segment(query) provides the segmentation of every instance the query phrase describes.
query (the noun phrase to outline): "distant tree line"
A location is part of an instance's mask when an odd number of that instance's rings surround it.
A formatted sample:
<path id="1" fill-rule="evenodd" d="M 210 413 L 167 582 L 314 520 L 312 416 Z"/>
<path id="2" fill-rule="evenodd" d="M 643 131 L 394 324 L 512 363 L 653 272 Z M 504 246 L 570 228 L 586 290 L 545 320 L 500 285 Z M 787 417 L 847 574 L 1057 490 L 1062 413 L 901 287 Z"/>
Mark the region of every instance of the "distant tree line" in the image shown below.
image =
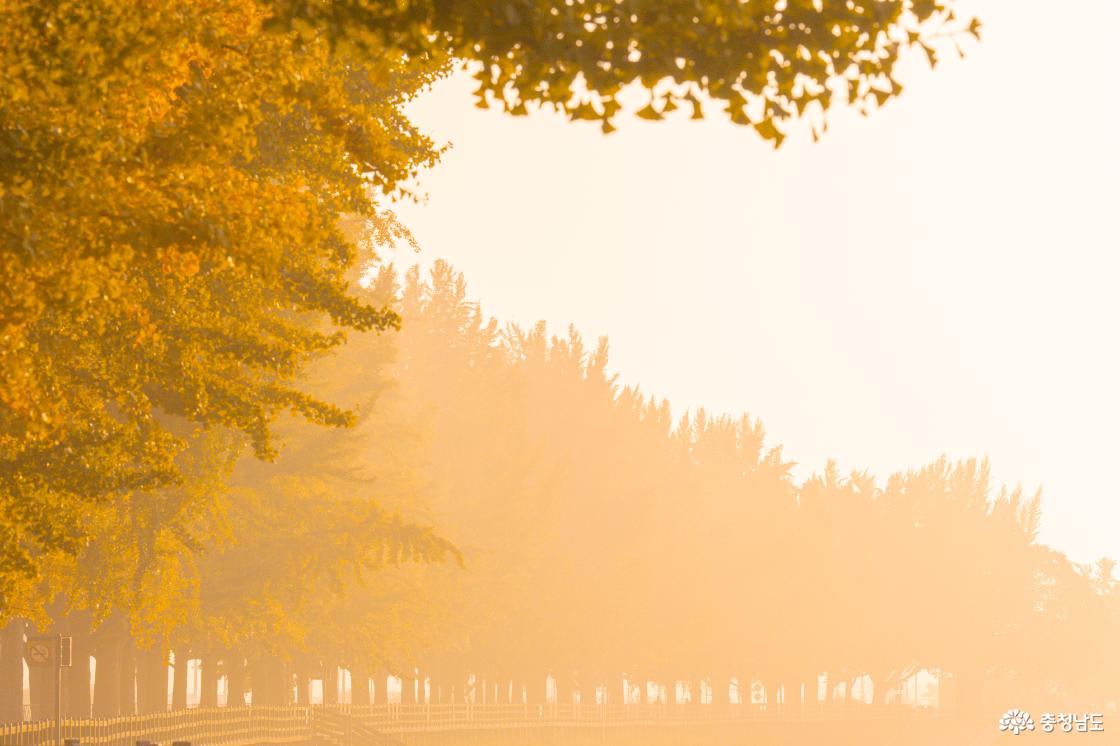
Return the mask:
<path id="1" fill-rule="evenodd" d="M 308 368 L 304 382 L 357 414 L 355 426 L 338 431 L 285 420 L 276 427 L 282 455 L 270 464 L 242 455 L 216 435 L 198 435 L 187 450 L 194 497 L 173 489 L 115 507 L 105 539 L 92 543 L 58 576 L 38 629 L 74 633 L 79 662 L 69 673 L 71 715 L 163 710 L 168 700 L 168 657 L 202 659 L 202 704 L 216 704 L 219 676 L 234 703 L 251 690 L 254 703 L 307 702 L 309 681 L 321 680 L 326 702 L 340 697 L 340 676 L 348 671 L 353 702 L 385 701 L 385 675 L 401 676 L 406 703 L 429 683 L 432 701 L 544 701 L 546 676 L 556 681 L 558 699 L 623 701 L 622 681 L 686 682 L 725 702 L 730 681 L 758 682 L 770 702 L 786 709 L 818 704 L 818 676 L 827 675 L 829 697 L 850 697 L 854 682 L 869 677 L 874 703 L 923 668 L 954 682 L 947 706 L 1005 706 L 1008 701 L 1101 709 L 1118 700 L 1115 635 L 1120 629 L 1120 595 L 1109 560 L 1084 568 L 1037 541 L 1041 498 L 993 485 L 985 461 L 937 462 L 878 481 L 867 473 L 841 474 L 833 463 L 801 483 L 756 420 L 691 413 L 673 418 L 668 404 L 617 384 L 607 370 L 607 342 L 588 347 L 574 330 L 563 336 L 498 323 L 470 301 L 463 277 L 439 261 L 428 276 L 384 267 L 356 295 L 402 315 L 401 333 L 361 335 Z M 27 622 L 9 624 L 0 655 L 7 718 L 16 710 L 18 637 Z M 185 705 L 185 665 L 176 665 L 170 695 L 174 705 Z M 45 680 L 32 679 L 33 706 L 49 702 Z M 90 654 L 97 658 L 93 702 L 86 698 Z M 183 505 L 174 522 L 151 515 Z M 183 552 L 179 533 L 197 543 Z"/>

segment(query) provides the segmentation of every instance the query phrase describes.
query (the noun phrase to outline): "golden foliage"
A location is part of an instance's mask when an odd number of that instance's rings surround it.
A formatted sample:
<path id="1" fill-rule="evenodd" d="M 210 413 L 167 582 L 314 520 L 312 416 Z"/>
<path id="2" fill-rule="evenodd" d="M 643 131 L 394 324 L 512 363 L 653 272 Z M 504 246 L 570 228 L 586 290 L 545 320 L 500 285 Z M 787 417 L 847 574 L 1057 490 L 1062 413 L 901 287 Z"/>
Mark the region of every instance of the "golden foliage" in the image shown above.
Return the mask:
<path id="1" fill-rule="evenodd" d="M 0 609 L 12 602 L 17 577 L 31 578 L 44 551 L 75 551 L 90 533 L 83 521 L 87 504 L 176 483 L 183 430 L 172 421 L 233 428 L 248 434 L 258 456 L 273 455 L 268 423 L 278 412 L 293 411 L 319 423 L 345 425 L 348 414 L 290 385 L 306 360 L 343 340 L 334 330 L 321 331 L 323 317 L 338 329 L 389 329 L 399 322 L 393 311 L 363 304 L 348 294 L 346 280 L 359 258 L 337 223 L 344 213 L 373 215 L 377 195 L 400 196 L 418 169 L 435 161 L 439 151 L 400 114 L 399 106 L 431 76 L 431 67 L 385 55 L 356 60 L 333 55 L 326 41 L 260 31 L 268 9 L 259 2 L 126 2 L 81 0 L 60 3 L 12 2 L 0 6 L 0 270 L 6 278 L 0 289 Z"/>

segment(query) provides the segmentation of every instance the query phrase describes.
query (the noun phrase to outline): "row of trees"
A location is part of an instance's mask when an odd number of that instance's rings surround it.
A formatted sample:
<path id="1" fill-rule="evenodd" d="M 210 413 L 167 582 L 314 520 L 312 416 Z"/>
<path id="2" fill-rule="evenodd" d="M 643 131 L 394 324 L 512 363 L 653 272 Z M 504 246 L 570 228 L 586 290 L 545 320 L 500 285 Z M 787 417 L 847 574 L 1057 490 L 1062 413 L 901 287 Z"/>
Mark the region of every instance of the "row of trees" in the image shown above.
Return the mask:
<path id="1" fill-rule="evenodd" d="M 409 3 L 355 0 L 325 4 L 271 0 L 172 0 L 142 5 L 126 0 L 76 0 L 58 5 L 16 0 L 0 7 L 0 321 L 0 618 L 36 607 L 45 574 L 104 536 L 98 517 L 139 495 L 193 490 L 186 451 L 195 439 L 240 434 L 258 458 L 274 457 L 273 423 L 287 412 L 330 427 L 347 425 L 351 414 L 296 382 L 306 363 L 342 343 L 346 332 L 393 329 L 400 318 L 384 307 L 366 305 L 348 290 L 361 261 L 344 219 L 377 220 L 380 202 L 410 196 L 413 177 L 437 161 L 442 150 L 411 125 L 401 106 L 456 60 L 476 64 L 479 104 L 498 103 L 511 114 L 525 114 L 527 104 L 551 105 L 575 119 L 596 119 L 610 130 L 622 86 L 635 85 L 650 95 L 641 117 L 656 119 L 687 101 L 702 115 L 702 98 L 776 143 L 793 117 L 809 109 L 822 117 L 840 88 L 839 104 L 879 105 L 900 91 L 891 71 L 902 50 L 954 34 L 976 34 L 977 26 L 956 18 L 949 1 L 896 0 L 838 6 L 809 4 L 611 2 Z"/>
<path id="2" fill-rule="evenodd" d="M 769 691 L 816 691 L 816 675 L 827 671 L 835 682 L 870 675 L 878 698 L 895 683 L 924 667 L 952 674 L 962 700 L 978 701 L 981 681 L 995 677 L 1038 698 L 1059 691 L 1081 702 L 1118 701 L 1116 682 L 1109 679 L 1120 651 L 1107 640 L 1117 631 L 1120 598 L 1109 561 L 1086 569 L 1036 542 L 1041 498 L 993 485 L 986 462 L 937 462 L 878 481 L 868 473 L 841 474 L 834 464 L 800 484 L 790 477 L 791 462 L 767 442 L 757 420 L 694 413 L 673 419 L 669 405 L 617 384 L 607 372 L 607 343 L 588 348 L 576 332 L 553 338 L 542 328 L 501 327 L 468 302 L 462 277 L 438 264 L 428 282 L 412 274 L 403 292 L 402 391 L 433 418 L 430 465 L 435 519 L 467 555 L 469 597 L 440 616 L 467 631 L 469 644 L 433 655 L 433 664 L 500 680 L 520 671 L 553 672 L 563 687 L 598 684 L 623 672 L 645 679 L 761 680 Z M 1068 655 L 1077 646 L 1095 645 L 1093 655 Z"/>
<path id="3" fill-rule="evenodd" d="M 716 702 L 726 698 L 730 680 L 760 682 L 771 699 L 782 690 L 786 706 L 816 700 L 820 673 L 833 685 L 870 678 L 874 701 L 923 668 L 951 676 L 960 702 L 976 704 L 991 696 L 1085 708 L 1120 701 L 1115 679 L 1120 597 L 1111 562 L 1084 568 L 1037 542 L 1040 497 L 992 485 L 986 462 L 936 462 L 880 481 L 865 473 L 842 474 L 833 463 L 799 484 L 756 420 L 694 414 L 673 418 L 668 404 L 617 384 L 607 372 L 606 342 L 588 348 L 574 330 L 564 337 L 497 323 L 468 300 L 464 279 L 439 262 L 428 277 L 382 269 L 358 295 L 399 312 L 405 322 L 399 335 L 364 335 L 308 369 L 307 383 L 358 413 L 354 428 L 330 431 L 290 420 L 277 426 L 283 454 L 270 465 L 244 456 L 223 472 L 229 451 L 215 436 L 192 440 L 192 481 L 210 507 L 169 529 L 147 512 L 172 500 L 133 501 L 115 520 L 114 547 L 143 544 L 144 526 L 200 537 L 192 552 L 154 549 L 153 565 L 130 564 L 108 546 L 90 545 L 68 571 L 77 579 L 55 598 L 54 627 L 78 634 L 80 654 L 98 659 L 93 711 L 102 714 L 167 706 L 167 658 L 202 658 L 204 704 L 216 702 L 216 677 L 225 675 L 232 702 L 249 688 L 256 703 L 306 697 L 308 680 L 323 679 L 327 702 L 337 695 L 339 668 L 350 671 L 354 702 L 368 701 L 370 677 L 403 676 L 406 702 L 417 678 L 431 680 L 431 698 L 505 700 L 524 686 L 531 701 L 543 701 L 546 675 L 555 679 L 562 701 L 578 691 L 589 702 L 600 685 L 619 702 L 621 681 L 706 682 Z M 0 652 L 5 692 L 15 685 L 15 625 Z M 88 667 L 77 665 L 70 692 L 88 691 Z M 89 700 L 72 698 L 75 716 L 89 712 Z M 182 705 L 185 682 L 176 682 L 173 699 Z M 394 567 L 408 556 L 424 562 Z M 141 696 L 132 701 L 134 671 Z"/>
<path id="4" fill-rule="evenodd" d="M 446 681 L 569 678 L 578 666 L 581 686 L 624 670 L 647 676 L 755 677 L 788 688 L 819 670 L 888 682 L 918 665 L 945 667 L 966 679 L 996 670 L 1033 675 L 1008 659 L 1016 641 L 1095 635 L 1115 621 L 1110 568 L 1092 575 L 1033 545 L 1038 505 L 1014 493 L 992 493 L 982 464 L 939 464 L 877 484 L 866 475 L 825 475 L 798 486 L 755 422 L 695 415 L 673 422 L 667 405 L 616 385 L 606 373 L 606 347 L 587 350 L 577 334 L 554 340 L 542 329 L 501 328 L 467 301 L 463 280 L 441 265 L 429 281 L 382 271 L 367 289 L 356 282 L 379 245 L 408 238 L 381 203 L 409 195 L 413 177 L 438 160 L 442 149 L 411 126 L 401 107 L 456 59 L 477 62 L 479 99 L 519 115 L 536 103 L 612 128 L 622 87 L 633 83 L 650 97 L 638 116 L 656 120 L 687 102 L 698 116 L 715 105 L 777 144 L 794 116 L 838 104 L 879 105 L 900 91 L 891 71 L 903 48 L 919 46 L 934 60 L 933 38 L 978 30 L 943 1 L 896 0 L 861 3 L 619 2 L 418 3 L 249 1 L 136 3 L 121 0 L 13 1 L 0 6 L 0 476 L 0 622 L 9 622 L 0 650 L 0 704 L 5 718 L 18 716 L 27 625 L 75 634 L 79 660 L 70 689 L 77 715 L 86 711 L 85 660 L 98 660 L 92 707 L 102 713 L 162 706 L 166 657 L 202 659 L 208 701 L 219 673 L 260 702 L 287 698 L 286 673 L 425 669 Z M 1094 680 L 1086 665 L 1060 678 L 1068 688 Z"/>

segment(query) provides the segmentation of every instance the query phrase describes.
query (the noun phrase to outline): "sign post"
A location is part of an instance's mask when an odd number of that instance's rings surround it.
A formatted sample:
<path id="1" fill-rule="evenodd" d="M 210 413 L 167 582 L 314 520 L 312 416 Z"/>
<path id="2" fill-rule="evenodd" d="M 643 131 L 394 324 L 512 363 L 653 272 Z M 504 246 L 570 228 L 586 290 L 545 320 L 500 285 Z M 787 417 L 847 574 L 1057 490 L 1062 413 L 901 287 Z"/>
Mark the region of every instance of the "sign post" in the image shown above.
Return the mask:
<path id="1" fill-rule="evenodd" d="M 54 668 L 55 677 L 55 730 L 57 746 L 63 746 L 62 729 L 62 668 L 71 666 L 72 638 L 57 634 L 53 636 L 36 636 L 27 638 L 25 655 L 29 666 L 48 668 Z"/>

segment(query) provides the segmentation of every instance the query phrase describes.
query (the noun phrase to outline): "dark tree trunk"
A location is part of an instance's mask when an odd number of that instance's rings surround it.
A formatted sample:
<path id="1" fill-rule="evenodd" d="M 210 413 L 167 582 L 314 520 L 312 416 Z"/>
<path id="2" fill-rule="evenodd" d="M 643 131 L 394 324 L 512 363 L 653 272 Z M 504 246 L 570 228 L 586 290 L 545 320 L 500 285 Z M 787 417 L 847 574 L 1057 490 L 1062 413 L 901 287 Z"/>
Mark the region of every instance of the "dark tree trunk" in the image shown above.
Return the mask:
<path id="1" fill-rule="evenodd" d="M 470 691 L 469 679 L 469 675 L 460 669 L 456 669 L 453 681 L 456 695 L 456 702 L 460 704 L 468 704 Z"/>
<path id="2" fill-rule="evenodd" d="M 119 650 L 120 667 L 118 673 L 119 711 L 121 715 L 136 715 L 136 656 L 134 643 L 130 635 L 125 632 L 121 639 Z"/>
<path id="3" fill-rule="evenodd" d="M 139 713 L 146 714 L 166 711 L 167 707 L 168 681 L 167 656 L 161 647 L 155 649 L 138 653 L 137 660 Z"/>
<path id="4" fill-rule="evenodd" d="M 281 659 L 277 658 L 268 664 L 269 680 L 268 685 L 269 689 L 268 700 L 272 706 L 289 706 L 297 704 L 297 682 L 299 677 L 294 673 L 286 662 Z"/>
<path id="5" fill-rule="evenodd" d="M 284 664 L 280 659 L 274 656 L 263 656 L 253 663 L 252 680 L 253 705 L 277 706 L 287 704 L 288 694 L 287 676 Z"/>
<path id="6" fill-rule="evenodd" d="M 111 718 L 121 714 L 120 680 L 121 676 L 121 647 L 123 643 L 121 631 L 117 629 L 105 629 L 99 635 L 94 651 L 95 663 L 93 712 L 95 718 Z"/>
<path id="7" fill-rule="evenodd" d="M 218 676 L 217 657 L 213 654 L 205 654 L 200 658 L 201 672 L 200 695 L 199 708 L 213 708 L 217 706 L 217 686 Z"/>
<path id="8" fill-rule="evenodd" d="M 370 692 L 370 679 L 368 670 L 364 667 L 360 666 L 356 666 L 351 669 L 351 703 L 354 705 L 364 706 L 372 704 L 372 700 Z"/>
<path id="9" fill-rule="evenodd" d="M 69 631 L 72 639 L 72 665 L 64 671 L 64 717 L 75 719 L 89 719 L 92 715 L 90 664 L 90 658 L 92 651 L 92 640 L 87 625 L 83 624 L 80 628 L 76 625 Z"/>
<path id="10" fill-rule="evenodd" d="M 401 675 L 401 703 L 407 705 L 416 704 L 417 697 L 416 696 L 415 685 L 416 679 L 414 670 L 406 670 Z"/>
<path id="11" fill-rule="evenodd" d="M 186 708 L 187 664 L 189 655 L 184 648 L 183 650 L 174 650 L 174 659 L 172 693 L 172 710 L 179 711 Z"/>
<path id="12" fill-rule="evenodd" d="M 26 624 L 22 619 L 15 619 L 8 623 L 0 633 L 0 724 L 23 721 L 23 661 Z"/>
<path id="13" fill-rule="evenodd" d="M 294 681 L 295 696 L 293 700 L 293 704 L 300 705 L 306 705 L 310 703 L 309 690 L 310 692 L 309 677 L 305 668 L 298 666 L 293 675 Z"/>
<path id="14" fill-rule="evenodd" d="M 54 669 L 46 666 L 29 666 L 30 703 L 32 720 L 45 720 L 54 718 Z"/>
<path id="15" fill-rule="evenodd" d="M 227 685 L 227 706 L 243 706 L 245 702 L 246 680 L 246 667 L 245 662 L 241 657 L 231 657 L 226 661 Z"/>
<path id="16" fill-rule="evenodd" d="M 377 705 L 388 704 L 387 689 L 387 679 L 388 673 L 384 668 L 378 667 L 374 675 L 373 687 L 371 699 L 371 704 Z"/>
<path id="17" fill-rule="evenodd" d="M 339 703 L 338 688 L 339 681 L 338 674 L 338 667 L 334 663 L 324 666 L 322 679 L 323 703 L 327 705 L 333 705 Z"/>
<path id="18" fill-rule="evenodd" d="M 290 667 L 291 677 L 294 681 L 295 694 L 294 703 L 302 705 L 310 705 L 312 701 L 312 682 L 320 676 L 321 668 L 317 661 L 305 657 L 301 657 L 293 661 Z"/>

